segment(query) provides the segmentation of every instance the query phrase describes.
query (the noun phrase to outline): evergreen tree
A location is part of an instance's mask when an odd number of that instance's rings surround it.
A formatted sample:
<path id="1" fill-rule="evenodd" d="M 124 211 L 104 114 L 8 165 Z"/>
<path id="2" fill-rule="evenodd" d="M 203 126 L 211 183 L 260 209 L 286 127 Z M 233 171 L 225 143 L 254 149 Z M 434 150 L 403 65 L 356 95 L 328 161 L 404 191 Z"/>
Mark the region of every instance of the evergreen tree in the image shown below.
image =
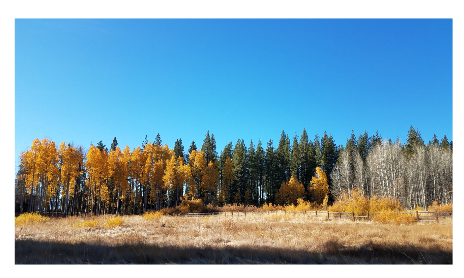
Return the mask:
<path id="1" fill-rule="evenodd" d="M 157 146 L 161 146 L 162 142 L 161 138 L 159 133 L 158 133 L 153 144 L 153 145 Z"/>
<path id="2" fill-rule="evenodd" d="M 310 172 L 311 172 L 310 165 L 310 160 L 309 141 L 307 133 L 305 129 L 304 129 L 301 136 L 299 144 L 300 162 L 300 174 L 299 179 L 304 186 L 308 185 L 310 181 L 312 176 Z"/>
<path id="3" fill-rule="evenodd" d="M 178 157 L 183 157 L 184 159 L 184 164 L 185 162 L 184 148 L 182 144 L 182 139 L 177 139 L 175 143 L 174 150 L 174 154 L 177 160 Z"/>
<path id="4" fill-rule="evenodd" d="M 296 134 L 293 139 L 293 142 L 291 150 L 290 161 L 290 170 L 292 175 L 295 175 L 298 181 L 301 181 L 300 173 L 301 157 L 301 153 L 300 148 L 298 142 L 298 138 Z"/>
<path id="5" fill-rule="evenodd" d="M 275 203 L 275 195 L 278 190 L 280 185 L 277 179 L 277 175 L 276 170 L 278 166 L 278 162 L 275 154 L 272 140 L 268 141 L 265 155 L 264 170 L 264 177 L 265 183 L 264 188 L 266 196 L 266 202 L 271 203 Z"/>
<path id="6" fill-rule="evenodd" d="M 188 150 L 189 155 L 195 150 L 196 152 L 197 148 L 196 145 L 194 141 L 193 140 Z"/>
<path id="7" fill-rule="evenodd" d="M 371 142 L 371 149 L 377 145 L 382 143 L 382 139 L 381 135 L 378 134 L 378 131 L 376 131 L 376 134 L 372 136 L 370 140 Z"/>
<path id="8" fill-rule="evenodd" d="M 259 200 L 258 205 L 260 205 L 264 204 L 264 176 L 265 164 L 264 166 L 265 160 L 265 152 L 262 146 L 262 144 L 260 140 L 259 140 L 257 145 L 255 157 L 255 161 L 254 161 L 257 173 L 257 179 L 259 191 Z"/>
<path id="9" fill-rule="evenodd" d="M 233 172 L 235 179 L 231 189 L 231 195 L 234 196 L 239 191 L 240 200 L 244 200 L 244 195 L 246 191 L 248 182 L 248 177 L 247 152 L 243 138 L 242 140 L 238 139 L 233 152 L 232 164 L 233 168 Z"/>
<path id="10" fill-rule="evenodd" d="M 321 147 L 320 138 L 317 133 L 314 138 L 315 156 L 314 155 L 317 167 L 322 165 L 322 158 Z"/>
<path id="11" fill-rule="evenodd" d="M 145 147 L 148 143 L 147 136 L 146 134 L 144 141 L 143 140 L 141 148 L 143 151 Z"/>
<path id="12" fill-rule="evenodd" d="M 291 175 L 290 166 L 290 142 L 288 136 L 288 134 L 287 136 L 283 130 L 280 138 L 278 147 L 276 151 L 276 155 L 278 163 L 277 173 L 278 175 L 278 180 L 279 184 L 283 182 L 285 182 L 289 180 Z"/>
<path id="13" fill-rule="evenodd" d="M 368 134 L 366 130 L 365 133 L 363 135 L 359 135 L 358 139 L 358 143 L 357 148 L 359 153 L 361 157 L 364 162 L 366 161 L 368 155 L 371 148 L 371 144 L 370 139 L 368 136 Z"/>
<path id="14" fill-rule="evenodd" d="M 248 192 L 251 194 L 250 197 L 254 205 L 257 205 L 258 201 L 258 173 L 255 148 L 252 140 L 251 140 L 247 155 L 249 172 L 248 185 L 247 191 L 244 193 Z M 250 202 L 248 205 L 251 204 Z M 245 200 L 247 200 L 246 197 Z"/>
<path id="15" fill-rule="evenodd" d="M 413 154 L 415 153 L 417 147 L 420 146 L 424 146 L 424 143 L 418 130 L 417 131 L 411 126 L 409 132 L 408 130 L 408 135 L 407 142 L 405 146 L 405 152 L 407 157 L 409 157 Z"/>
<path id="16" fill-rule="evenodd" d="M 332 185 L 331 176 L 332 170 L 337 160 L 338 156 L 338 151 L 334 141 L 332 135 L 328 136 L 326 132 L 324 132 L 324 136 L 321 140 L 321 165 L 322 171 L 326 173 L 327 177 L 328 177 L 329 191 L 332 191 Z M 332 196 L 329 193 L 329 201 L 332 202 L 333 200 Z"/>
<path id="17" fill-rule="evenodd" d="M 437 134 L 434 134 L 432 139 L 433 140 L 429 141 L 429 146 L 431 145 L 435 146 L 439 146 L 440 143 L 436 135 Z"/>
<path id="18" fill-rule="evenodd" d="M 450 143 L 449 143 L 447 138 L 445 134 L 441 142 L 440 147 L 447 150 L 448 149 L 450 148 Z"/>
<path id="19" fill-rule="evenodd" d="M 108 148 L 107 150 L 106 145 L 103 144 L 102 141 L 100 141 L 98 142 L 96 147 L 101 151 L 105 151 L 108 152 Z"/>
<path id="20" fill-rule="evenodd" d="M 113 142 L 112 142 L 110 150 L 115 151 L 117 146 L 118 146 L 118 143 L 116 137 L 114 137 Z"/>
<path id="21" fill-rule="evenodd" d="M 217 160 L 216 144 L 215 142 L 214 135 L 210 135 L 212 136 L 210 137 L 209 131 L 208 131 L 205 137 L 204 142 L 201 149 L 205 154 L 205 156 L 207 163 L 212 162 L 216 162 Z"/>

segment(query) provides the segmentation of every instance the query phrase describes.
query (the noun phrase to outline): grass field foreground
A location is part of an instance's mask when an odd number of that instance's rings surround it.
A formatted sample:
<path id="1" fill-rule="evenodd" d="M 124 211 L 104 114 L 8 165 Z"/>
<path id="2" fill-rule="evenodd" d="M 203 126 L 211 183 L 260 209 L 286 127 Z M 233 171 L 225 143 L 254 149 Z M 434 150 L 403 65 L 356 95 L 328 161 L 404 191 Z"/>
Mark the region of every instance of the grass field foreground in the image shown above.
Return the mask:
<path id="1" fill-rule="evenodd" d="M 53 218 L 49 220 L 15 227 L 15 264 L 37 264 L 133 263 L 137 264 L 152 263 L 178 263 L 191 264 L 204 263 L 227 264 L 251 263 L 344 264 L 356 264 L 360 263 L 379 264 L 452 264 L 452 219 L 447 219 L 438 223 L 420 223 L 409 225 L 385 224 L 368 221 L 353 222 L 349 220 L 326 221 L 302 215 L 250 214 L 244 217 L 209 216 L 205 217 L 165 216 L 150 218 L 139 216 L 122 216 L 117 225 L 110 228 L 107 224 L 115 216 Z M 75 223 L 92 223 L 92 225 L 84 225 Z"/>

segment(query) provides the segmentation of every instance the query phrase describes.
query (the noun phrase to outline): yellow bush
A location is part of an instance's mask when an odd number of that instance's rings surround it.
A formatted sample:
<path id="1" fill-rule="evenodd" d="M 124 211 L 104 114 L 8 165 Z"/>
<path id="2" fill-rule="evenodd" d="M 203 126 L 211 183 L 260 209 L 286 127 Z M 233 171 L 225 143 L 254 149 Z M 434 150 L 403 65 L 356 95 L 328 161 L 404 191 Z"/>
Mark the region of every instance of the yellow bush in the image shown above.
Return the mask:
<path id="1" fill-rule="evenodd" d="M 432 204 L 432 205 L 428 207 L 428 211 L 449 212 L 452 212 L 453 210 L 453 204 L 439 204 L 438 200 L 435 200 Z"/>
<path id="2" fill-rule="evenodd" d="M 401 213 L 396 210 L 383 210 L 378 213 L 378 214 L 374 215 L 373 219 L 375 222 L 384 223 L 394 222 L 398 224 L 409 224 L 414 223 L 416 219 L 414 215 L 410 213 Z"/>
<path id="3" fill-rule="evenodd" d="M 85 220 L 87 221 L 79 222 L 74 224 L 74 227 L 84 227 L 95 228 L 99 225 L 99 221 L 97 220 Z"/>
<path id="4" fill-rule="evenodd" d="M 34 224 L 39 223 L 43 223 L 49 220 L 50 220 L 50 218 L 42 216 L 38 213 L 24 213 L 15 218 L 15 226 L 18 227 L 24 225 Z"/>
<path id="5" fill-rule="evenodd" d="M 276 210 L 275 204 L 274 206 L 272 203 L 266 204 L 268 203 L 265 203 L 262 208 L 262 210 L 266 212 L 267 211 L 272 211 Z"/>
<path id="6" fill-rule="evenodd" d="M 385 210 L 400 211 L 404 211 L 404 207 L 401 204 L 398 199 L 394 198 L 390 198 L 386 196 L 383 196 L 379 199 L 377 195 L 374 195 L 369 201 L 369 211 L 373 213 L 380 212 Z"/>
<path id="7" fill-rule="evenodd" d="M 113 228 L 117 226 L 121 225 L 125 222 L 124 221 L 121 217 L 117 216 L 117 217 L 112 218 L 111 219 L 104 223 L 104 227 L 107 228 Z"/>
<path id="8" fill-rule="evenodd" d="M 297 201 L 297 206 L 293 205 L 285 206 L 285 210 L 288 211 L 307 211 L 311 210 L 311 204 L 309 201 L 305 201 L 301 198 L 298 198 Z M 264 210 L 264 205 L 263 208 Z M 264 211 L 266 211 L 265 209 Z"/>
<path id="9" fill-rule="evenodd" d="M 329 211 L 348 212 L 354 212 L 356 216 L 363 215 L 367 215 L 367 212 L 370 211 L 370 202 L 368 197 L 364 197 L 361 190 L 357 188 L 353 188 L 348 196 L 347 192 L 343 192 L 339 196 L 334 204 L 328 208 Z"/>
<path id="10" fill-rule="evenodd" d="M 143 214 L 143 218 L 147 220 L 155 220 L 160 219 L 163 215 L 164 214 L 160 211 L 155 211 L 157 212 L 152 211 L 148 211 Z"/>
<path id="11" fill-rule="evenodd" d="M 204 207 L 204 205 L 201 199 L 196 199 L 188 200 L 187 198 L 183 198 L 181 199 L 182 201 L 180 205 L 179 204 L 179 209 L 181 212 L 182 213 L 200 213 Z"/>

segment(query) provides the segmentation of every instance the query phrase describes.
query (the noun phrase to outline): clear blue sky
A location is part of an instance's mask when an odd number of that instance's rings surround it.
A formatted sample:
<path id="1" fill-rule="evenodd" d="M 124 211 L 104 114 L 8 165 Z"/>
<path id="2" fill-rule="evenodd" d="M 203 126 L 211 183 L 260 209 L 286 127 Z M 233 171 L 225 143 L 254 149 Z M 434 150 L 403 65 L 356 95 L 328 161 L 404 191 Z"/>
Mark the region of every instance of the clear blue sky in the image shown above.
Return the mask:
<path id="1" fill-rule="evenodd" d="M 237 139 L 244 139 L 247 147 L 251 139 L 256 144 L 260 138 L 264 146 L 271 138 L 276 148 L 282 129 L 292 137 L 306 129 L 311 140 L 315 134 L 331 133 L 337 145 L 345 144 L 353 129 L 356 136 L 367 131 L 371 136 L 377 131 L 385 138 L 405 142 L 410 125 L 419 130 L 426 143 L 436 134 L 440 139 L 445 135 L 452 141 L 452 20 L 424 19 L 351 20 L 287 19 L 181 20 L 177 19 L 81 20 L 59 19 L 15 19 L 15 167 L 19 164 L 19 153 L 30 148 L 33 139 L 51 138 L 58 144 L 63 141 L 87 148 L 101 140 L 109 147 L 115 136 L 123 149 L 127 145 L 132 149 L 140 146 L 146 135 L 152 143 L 158 132 L 163 142 L 173 149 L 176 139 L 181 138 L 186 152 L 193 139 L 200 148 L 208 130 L 216 137 L 218 155 L 228 142 L 236 143 Z"/>

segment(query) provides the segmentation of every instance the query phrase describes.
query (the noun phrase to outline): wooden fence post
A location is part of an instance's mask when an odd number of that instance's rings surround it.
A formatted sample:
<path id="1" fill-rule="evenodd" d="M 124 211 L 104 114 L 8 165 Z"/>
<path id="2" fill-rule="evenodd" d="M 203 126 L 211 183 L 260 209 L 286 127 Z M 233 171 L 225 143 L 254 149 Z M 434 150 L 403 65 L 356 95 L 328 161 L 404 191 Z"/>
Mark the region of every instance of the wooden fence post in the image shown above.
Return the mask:
<path id="1" fill-rule="evenodd" d="M 439 212 L 435 211 L 436 216 L 436 220 L 438 223 L 438 213 Z"/>
<path id="2" fill-rule="evenodd" d="M 367 220 L 369 220 L 369 211 L 367 211 Z"/>
<path id="3" fill-rule="evenodd" d="M 355 214 L 353 210 L 352 214 L 353 218 L 353 221 L 355 221 Z"/>
<path id="4" fill-rule="evenodd" d="M 341 219 L 341 212 L 339 212 L 339 219 Z"/>
<path id="5" fill-rule="evenodd" d="M 330 215 L 328 210 L 327 212 L 327 217 L 328 221 L 330 219 Z"/>
<path id="6" fill-rule="evenodd" d="M 317 218 L 317 209 L 315 212 Z"/>
<path id="7" fill-rule="evenodd" d="M 416 219 L 419 223 L 419 214 L 417 210 L 416 211 Z"/>

